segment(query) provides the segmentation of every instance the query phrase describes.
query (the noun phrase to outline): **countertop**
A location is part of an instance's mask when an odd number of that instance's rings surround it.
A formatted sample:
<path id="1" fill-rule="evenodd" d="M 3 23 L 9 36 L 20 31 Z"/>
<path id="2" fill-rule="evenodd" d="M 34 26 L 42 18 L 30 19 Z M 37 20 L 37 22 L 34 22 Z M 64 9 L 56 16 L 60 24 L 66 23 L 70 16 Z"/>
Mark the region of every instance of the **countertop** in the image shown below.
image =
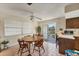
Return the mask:
<path id="1" fill-rule="evenodd" d="M 57 37 L 62 38 L 73 39 L 74 39 L 76 38 L 72 35 L 60 35 Z"/>

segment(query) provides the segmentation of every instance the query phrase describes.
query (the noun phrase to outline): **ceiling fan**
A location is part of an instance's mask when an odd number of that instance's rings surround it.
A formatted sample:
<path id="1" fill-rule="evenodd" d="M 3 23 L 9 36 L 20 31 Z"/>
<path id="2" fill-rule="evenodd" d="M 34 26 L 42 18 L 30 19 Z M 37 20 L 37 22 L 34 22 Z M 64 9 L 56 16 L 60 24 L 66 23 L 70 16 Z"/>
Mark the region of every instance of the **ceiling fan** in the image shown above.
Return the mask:
<path id="1" fill-rule="evenodd" d="M 35 14 L 33 12 L 29 12 L 31 13 L 30 20 L 33 20 L 35 18 L 41 20 L 43 20 L 39 17 L 33 15 Z M 29 6 L 33 4 L 31 3 L 27 3 L 28 6 L 29 4 Z"/>
<path id="2" fill-rule="evenodd" d="M 35 18 L 39 20 L 43 20 L 39 17 L 35 16 L 33 14 L 30 16 L 30 20 L 33 20 Z"/>

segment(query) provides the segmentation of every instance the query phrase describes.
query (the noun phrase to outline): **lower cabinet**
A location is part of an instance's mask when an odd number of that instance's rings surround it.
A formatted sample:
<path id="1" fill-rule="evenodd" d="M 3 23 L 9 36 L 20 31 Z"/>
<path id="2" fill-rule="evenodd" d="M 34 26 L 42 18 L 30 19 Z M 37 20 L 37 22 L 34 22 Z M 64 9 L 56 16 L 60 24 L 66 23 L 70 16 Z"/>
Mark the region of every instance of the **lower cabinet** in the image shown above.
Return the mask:
<path id="1" fill-rule="evenodd" d="M 75 37 L 75 49 L 78 50 L 79 50 L 79 37 Z"/>
<path id="2" fill-rule="evenodd" d="M 64 53 L 64 51 L 68 49 L 75 50 L 79 50 L 79 37 L 75 37 L 75 39 L 71 39 L 63 38 L 59 38 L 59 53 L 65 54 Z"/>
<path id="3" fill-rule="evenodd" d="M 73 39 L 60 38 L 59 39 L 59 53 L 65 54 L 64 53 L 64 51 L 68 49 L 74 49 L 75 44 L 74 46 L 75 43 Z"/>

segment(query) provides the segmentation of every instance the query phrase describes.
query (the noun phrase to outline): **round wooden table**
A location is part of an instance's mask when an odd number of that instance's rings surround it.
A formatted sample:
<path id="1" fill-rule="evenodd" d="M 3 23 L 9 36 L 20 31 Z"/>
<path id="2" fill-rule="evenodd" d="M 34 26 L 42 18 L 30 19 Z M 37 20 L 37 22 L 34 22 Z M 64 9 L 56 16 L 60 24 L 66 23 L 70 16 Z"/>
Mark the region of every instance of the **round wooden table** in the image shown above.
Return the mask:
<path id="1" fill-rule="evenodd" d="M 34 37 L 36 38 L 30 37 L 25 37 L 22 39 L 26 42 L 28 42 L 28 46 L 29 52 L 28 56 L 31 56 L 30 49 L 30 47 L 31 43 L 36 41 L 40 39 L 42 39 L 42 37 L 38 36 L 40 37 Z"/>

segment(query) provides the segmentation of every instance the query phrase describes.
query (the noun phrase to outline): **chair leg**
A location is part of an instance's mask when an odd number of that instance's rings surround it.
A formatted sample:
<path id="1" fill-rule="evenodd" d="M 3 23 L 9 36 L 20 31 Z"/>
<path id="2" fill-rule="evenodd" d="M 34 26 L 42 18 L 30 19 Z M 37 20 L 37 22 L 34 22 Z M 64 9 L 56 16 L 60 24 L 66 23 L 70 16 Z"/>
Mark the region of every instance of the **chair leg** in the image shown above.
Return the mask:
<path id="1" fill-rule="evenodd" d="M 44 46 L 42 46 L 42 47 L 45 53 L 45 51 Z"/>
<path id="2" fill-rule="evenodd" d="M 34 54 L 35 47 L 34 45 L 33 52 Z"/>
<path id="3" fill-rule="evenodd" d="M 23 47 L 20 52 L 20 56 L 22 56 L 23 51 Z"/>
<path id="4" fill-rule="evenodd" d="M 28 50 L 27 46 L 25 49 L 24 47 L 26 53 Z"/>
<path id="5" fill-rule="evenodd" d="M 38 47 L 39 52 L 39 56 L 41 56 L 40 51 L 40 47 Z"/>
<path id="6" fill-rule="evenodd" d="M 17 53 L 18 55 L 20 51 L 20 50 L 20 47 Z"/>

